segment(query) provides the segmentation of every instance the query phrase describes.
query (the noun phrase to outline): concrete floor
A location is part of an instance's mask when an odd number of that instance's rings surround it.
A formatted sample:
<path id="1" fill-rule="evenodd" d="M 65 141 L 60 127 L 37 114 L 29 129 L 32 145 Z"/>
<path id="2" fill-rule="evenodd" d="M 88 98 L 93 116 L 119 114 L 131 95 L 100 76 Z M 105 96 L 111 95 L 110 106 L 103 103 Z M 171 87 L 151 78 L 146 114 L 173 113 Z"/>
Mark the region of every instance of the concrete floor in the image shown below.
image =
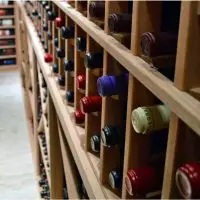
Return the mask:
<path id="1" fill-rule="evenodd" d="M 0 75 L 0 200 L 4 200 L 11 199 L 13 200 L 24 199 L 28 200 L 33 199 L 37 199 L 37 187 L 34 173 L 33 164 L 28 137 L 27 124 L 26 124 L 21 85 L 19 73 L 17 72 L 1 72 Z"/>

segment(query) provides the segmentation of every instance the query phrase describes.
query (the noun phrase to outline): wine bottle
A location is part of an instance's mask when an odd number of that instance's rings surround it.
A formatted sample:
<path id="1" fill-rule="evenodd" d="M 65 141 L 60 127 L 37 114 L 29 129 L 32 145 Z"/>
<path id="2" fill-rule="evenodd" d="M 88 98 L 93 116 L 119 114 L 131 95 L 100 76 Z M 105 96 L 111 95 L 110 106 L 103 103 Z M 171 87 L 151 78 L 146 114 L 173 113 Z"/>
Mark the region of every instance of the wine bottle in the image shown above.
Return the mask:
<path id="1" fill-rule="evenodd" d="M 75 102 L 74 101 L 74 92 L 70 91 L 67 91 L 66 94 L 66 100 L 71 103 Z"/>
<path id="2" fill-rule="evenodd" d="M 63 200 L 68 200 L 69 199 L 67 189 L 65 186 L 63 189 Z"/>
<path id="3" fill-rule="evenodd" d="M 64 60 L 64 70 L 67 71 L 74 71 L 74 64 L 73 60 Z"/>
<path id="4" fill-rule="evenodd" d="M 45 53 L 48 53 L 48 45 L 46 44 L 45 43 L 44 48 Z"/>
<path id="5" fill-rule="evenodd" d="M 100 96 L 110 96 L 115 95 L 122 94 L 127 92 L 128 84 L 128 75 L 129 74 L 125 73 L 118 76 L 103 76 L 99 78 L 98 78 L 97 82 L 97 86 L 98 92 Z"/>
<path id="6" fill-rule="evenodd" d="M 56 53 L 58 58 L 64 58 L 65 56 L 65 50 L 64 49 L 56 48 Z"/>
<path id="7" fill-rule="evenodd" d="M 82 75 L 78 75 L 77 78 L 77 88 L 80 89 L 84 90 L 86 86 L 86 78 L 85 74 L 80 74 Z"/>
<path id="8" fill-rule="evenodd" d="M 149 132 L 161 130 L 167 128 L 168 128 L 170 117 L 170 110 L 164 105 L 154 105 L 156 106 L 143 107 L 139 107 L 132 112 L 132 124 L 134 129 L 137 133 L 146 134 L 151 133 Z"/>
<path id="9" fill-rule="evenodd" d="M 80 99 L 80 108 L 83 113 L 86 113 L 97 112 L 101 111 L 102 101 L 102 97 L 98 96 L 86 96 L 88 97 L 84 97 Z"/>
<path id="10" fill-rule="evenodd" d="M 74 26 L 64 27 L 64 25 L 61 29 L 61 33 L 63 38 L 68 39 L 74 38 Z"/>
<path id="11" fill-rule="evenodd" d="M 59 69 L 57 64 L 53 64 L 52 72 L 54 73 L 58 73 Z"/>
<path id="12" fill-rule="evenodd" d="M 101 134 L 102 144 L 105 146 L 113 146 L 119 144 L 122 133 L 123 134 L 121 130 L 118 126 L 108 125 L 107 125 L 103 128 L 102 129 Z"/>
<path id="13" fill-rule="evenodd" d="M 57 37 L 55 37 L 54 40 L 54 46 L 57 47 L 58 47 L 59 41 Z"/>
<path id="14" fill-rule="evenodd" d="M 100 134 L 96 134 L 92 136 L 90 140 L 90 142 L 91 148 L 93 152 L 100 152 L 100 145 L 101 143 Z"/>
<path id="15" fill-rule="evenodd" d="M 130 195 L 144 195 L 148 193 L 157 191 L 161 189 L 162 185 L 164 168 L 164 162 L 163 158 L 165 157 L 159 157 L 162 159 L 158 159 L 154 161 L 150 164 L 148 166 L 139 168 L 129 169 L 125 178 L 125 183 L 127 191 Z"/>
<path id="16" fill-rule="evenodd" d="M 89 6 L 89 11 L 90 17 L 100 18 L 104 18 L 105 14 L 105 1 L 90 1 Z"/>
<path id="17" fill-rule="evenodd" d="M 48 30 L 48 26 L 45 22 L 43 25 L 43 29 L 46 33 Z"/>
<path id="18" fill-rule="evenodd" d="M 51 6 L 48 5 L 46 6 L 45 7 L 46 12 L 50 11 L 52 9 Z"/>
<path id="19" fill-rule="evenodd" d="M 36 10 L 35 9 L 32 13 L 33 16 L 38 16 L 38 11 Z"/>
<path id="20" fill-rule="evenodd" d="M 86 50 L 86 37 L 84 36 L 80 37 L 77 37 L 76 42 L 77 50 L 81 52 Z"/>
<path id="21" fill-rule="evenodd" d="M 164 55 L 172 55 L 176 54 L 177 45 L 177 41 L 178 37 L 177 33 L 159 32 L 161 33 L 153 32 L 146 32 L 141 35 L 141 40 L 140 44 L 142 52 L 145 56 L 154 57 Z"/>
<path id="22" fill-rule="evenodd" d="M 85 114 L 80 111 L 82 110 L 78 109 L 74 112 L 75 121 L 77 124 L 81 124 L 85 122 Z"/>
<path id="23" fill-rule="evenodd" d="M 50 31 L 48 31 L 47 36 L 48 36 L 48 40 L 52 40 L 52 35 Z"/>
<path id="24" fill-rule="evenodd" d="M 200 183 L 200 163 L 196 162 L 192 162 L 184 164 L 177 169 L 176 174 L 176 185 L 180 194 L 182 198 L 187 199 L 199 199 L 200 197 L 200 189 L 199 191 Z"/>
<path id="25" fill-rule="evenodd" d="M 58 16 L 60 17 L 56 17 L 55 22 L 57 28 L 60 28 L 65 25 L 65 17 L 63 16 Z"/>
<path id="26" fill-rule="evenodd" d="M 42 1 L 42 5 L 44 9 L 48 4 L 48 1 Z"/>
<path id="27" fill-rule="evenodd" d="M 91 53 L 93 52 L 89 52 L 87 53 L 86 54 L 84 60 L 84 64 L 86 68 L 94 69 L 97 68 L 103 68 L 103 52 Z"/>
<path id="28" fill-rule="evenodd" d="M 51 63 L 53 61 L 53 57 L 52 54 L 48 53 L 46 53 L 44 57 L 45 62 L 47 63 Z"/>
<path id="29" fill-rule="evenodd" d="M 41 15 L 42 14 L 38 13 L 38 20 L 41 20 Z"/>
<path id="30" fill-rule="evenodd" d="M 112 170 L 109 174 L 109 185 L 114 189 L 120 189 L 122 185 L 122 175 L 120 171 L 116 170 Z"/>
<path id="31" fill-rule="evenodd" d="M 50 196 L 49 192 L 47 191 L 41 191 L 40 194 L 41 198 L 46 198 Z"/>
<path id="32" fill-rule="evenodd" d="M 113 32 L 119 32 L 130 33 L 131 31 L 132 19 L 132 15 L 128 13 L 117 13 L 119 14 L 113 13 L 115 14 L 111 14 L 108 19 L 108 26 L 110 31 Z"/>
<path id="33" fill-rule="evenodd" d="M 45 43 L 45 39 L 43 38 L 41 38 L 41 42 L 43 46 Z"/>
<path id="34" fill-rule="evenodd" d="M 65 86 L 65 76 L 59 75 L 58 76 L 58 84 L 61 86 Z"/>
<path id="35" fill-rule="evenodd" d="M 39 181 L 39 185 L 41 186 L 49 183 L 48 182 L 46 179 L 42 179 L 40 180 Z"/>
<path id="36" fill-rule="evenodd" d="M 41 40 L 42 37 L 42 33 L 40 32 L 39 31 L 38 35 Z"/>
<path id="37" fill-rule="evenodd" d="M 57 15 L 58 14 L 53 11 L 48 11 L 47 16 L 48 20 L 50 21 L 54 21 L 56 19 Z"/>

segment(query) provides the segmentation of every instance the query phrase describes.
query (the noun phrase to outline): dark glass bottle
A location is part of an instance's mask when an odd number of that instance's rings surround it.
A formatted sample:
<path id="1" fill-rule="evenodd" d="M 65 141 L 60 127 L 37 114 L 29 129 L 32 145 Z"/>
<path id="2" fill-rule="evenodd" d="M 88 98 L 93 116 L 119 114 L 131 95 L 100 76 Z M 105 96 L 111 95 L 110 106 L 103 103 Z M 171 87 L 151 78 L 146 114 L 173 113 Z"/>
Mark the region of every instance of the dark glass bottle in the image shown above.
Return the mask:
<path id="1" fill-rule="evenodd" d="M 54 46 L 57 47 L 58 47 L 59 41 L 57 37 L 55 38 L 54 39 Z"/>
<path id="2" fill-rule="evenodd" d="M 57 64 L 53 64 L 52 72 L 54 73 L 58 73 L 58 71 L 59 69 Z"/>
<path id="3" fill-rule="evenodd" d="M 58 84 L 61 86 L 65 86 L 65 76 L 59 75 L 58 76 Z"/>
<path id="4" fill-rule="evenodd" d="M 176 54 L 177 44 L 178 35 L 176 33 L 162 32 L 157 33 L 155 32 L 145 32 L 147 33 L 143 33 L 141 37 L 141 41 L 140 44 L 142 52 L 145 56 L 153 57 L 165 55 L 172 55 Z"/>
<path id="5" fill-rule="evenodd" d="M 77 37 L 76 42 L 77 50 L 80 51 L 85 51 L 86 49 L 86 37 L 84 36 L 80 37 Z"/>
<path id="6" fill-rule="evenodd" d="M 57 15 L 58 14 L 53 11 L 48 11 L 47 16 L 48 20 L 50 21 L 54 21 L 56 19 Z"/>
<path id="7" fill-rule="evenodd" d="M 105 12 L 105 1 L 91 1 L 89 4 L 89 11 L 90 17 L 100 18 L 104 18 Z"/>
<path id="8" fill-rule="evenodd" d="M 96 134 L 92 136 L 90 140 L 91 147 L 92 151 L 96 152 L 100 152 L 100 147 L 101 141 L 100 134 Z"/>
<path id="9" fill-rule="evenodd" d="M 56 48 L 56 53 L 58 58 L 64 58 L 65 56 L 65 50 L 64 49 Z"/>
<path id="10" fill-rule="evenodd" d="M 130 33 L 131 31 L 132 19 L 132 15 L 128 13 L 117 13 L 119 14 L 113 13 L 115 14 L 111 14 L 108 19 L 108 26 L 110 31 L 113 32 L 117 32 Z"/>
<path id="11" fill-rule="evenodd" d="M 67 71 L 74 71 L 74 64 L 73 60 L 64 60 L 64 70 Z"/>
<path id="12" fill-rule="evenodd" d="M 63 26 L 61 29 L 61 33 L 63 38 L 68 39 L 74 38 L 74 26 L 66 27 Z"/>
<path id="13" fill-rule="evenodd" d="M 45 32 L 48 31 L 48 26 L 45 22 L 43 25 L 43 29 Z"/>
<path id="14" fill-rule="evenodd" d="M 75 102 L 74 101 L 74 92 L 70 91 L 67 91 L 66 94 L 66 100 L 71 103 Z"/>
<path id="15" fill-rule="evenodd" d="M 52 35 L 50 31 L 48 31 L 47 36 L 48 36 L 48 40 L 52 40 Z"/>
<path id="16" fill-rule="evenodd" d="M 103 68 L 103 54 L 104 53 L 100 52 L 95 53 L 90 52 L 86 53 L 84 60 L 85 67 L 88 68 L 92 69 L 99 68 Z"/>
<path id="17" fill-rule="evenodd" d="M 109 185 L 114 189 L 120 189 L 122 185 L 122 175 L 120 171 L 116 170 L 112 170 L 109 174 Z"/>

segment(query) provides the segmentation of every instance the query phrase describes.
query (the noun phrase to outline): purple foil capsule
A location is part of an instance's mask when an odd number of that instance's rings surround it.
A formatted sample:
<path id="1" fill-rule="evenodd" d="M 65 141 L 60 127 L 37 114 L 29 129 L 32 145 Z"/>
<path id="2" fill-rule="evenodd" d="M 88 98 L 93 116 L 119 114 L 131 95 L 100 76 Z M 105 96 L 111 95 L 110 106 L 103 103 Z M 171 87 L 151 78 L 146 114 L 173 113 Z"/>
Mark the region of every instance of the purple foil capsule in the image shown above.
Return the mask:
<path id="1" fill-rule="evenodd" d="M 100 96 L 109 96 L 116 95 L 120 94 L 125 93 L 127 92 L 128 84 L 128 73 L 125 73 L 119 76 L 103 76 L 99 78 L 98 77 L 97 84 L 98 92 Z"/>

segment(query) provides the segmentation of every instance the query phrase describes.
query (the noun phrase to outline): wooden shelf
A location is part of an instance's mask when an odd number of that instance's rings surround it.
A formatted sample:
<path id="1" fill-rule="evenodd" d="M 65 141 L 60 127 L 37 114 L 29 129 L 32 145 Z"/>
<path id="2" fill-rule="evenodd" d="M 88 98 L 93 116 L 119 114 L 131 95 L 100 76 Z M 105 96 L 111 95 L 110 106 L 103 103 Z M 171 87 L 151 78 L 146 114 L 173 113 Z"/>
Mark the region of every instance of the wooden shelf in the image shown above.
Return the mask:
<path id="1" fill-rule="evenodd" d="M 3 16 L 0 16 L 0 19 L 14 19 L 16 17 L 13 15 L 7 15 Z"/>
<path id="2" fill-rule="evenodd" d="M 0 39 L 15 39 L 16 37 L 16 35 L 12 35 L 8 36 L 0 36 Z"/>
<path id="3" fill-rule="evenodd" d="M 18 69 L 17 65 L 0 65 L 0 71 L 10 71 L 17 70 Z"/>
<path id="4" fill-rule="evenodd" d="M 0 25 L 0 30 L 3 29 L 14 29 L 15 27 L 15 25 L 2 25 L 1 27 Z"/>
<path id="5" fill-rule="evenodd" d="M 3 46 L 0 46 L 0 49 L 5 49 L 16 48 L 16 45 L 7 45 Z"/>
<path id="6" fill-rule="evenodd" d="M 0 56 L 0 59 L 9 59 L 16 58 L 16 55 L 7 55 L 3 56 Z"/>
<path id="7" fill-rule="evenodd" d="M 7 8 L 14 8 L 14 5 L 0 5 L 0 9 Z"/>
<path id="8" fill-rule="evenodd" d="M 85 8 L 77 1 L 74 8 L 65 2 L 53 0 L 48 3 L 59 16 L 65 16 L 65 27 L 74 26 L 74 38 L 86 36 L 86 50 L 82 52 L 78 51 L 77 45 L 72 45 L 70 41 L 62 39 L 61 31 L 54 23 L 48 22 L 48 29 L 52 34 L 52 38 L 58 38 L 58 47 L 65 50 L 65 60 L 74 60 L 74 77 L 70 76 L 69 72 L 64 71 L 63 66 L 64 59 L 58 59 L 56 53 L 56 47 L 48 40 L 48 50 L 53 56 L 53 62 L 49 64 L 44 61 L 45 54 L 36 30 L 41 22 L 35 19 L 33 23 L 27 13 L 36 7 L 44 20 L 47 16 L 43 8 L 38 2 L 33 2 L 33 5 L 26 4 L 26 12 L 22 2 L 17 2 L 17 8 L 20 13 L 20 26 L 16 19 L 16 25 L 23 34 L 22 38 L 26 38 L 21 44 L 23 51 L 19 57 L 32 65 L 33 59 L 38 73 L 34 81 L 39 83 L 40 92 L 43 115 L 40 125 L 44 130 L 51 162 L 51 171 L 49 175 L 51 183 L 51 198 L 62 198 L 63 179 L 64 173 L 70 198 L 81 198 L 76 187 L 77 183 L 76 172 L 80 174 L 89 197 L 93 199 L 131 199 L 140 198 L 139 194 L 130 195 L 127 189 L 127 183 L 125 178 L 129 170 L 148 165 L 154 152 L 151 145 L 157 142 L 154 138 L 155 132 L 147 135 L 137 133 L 132 124 L 132 111 L 139 107 L 155 105 L 163 102 L 171 111 L 171 115 L 166 119 L 169 124 L 165 139 L 167 143 L 167 151 L 166 155 L 163 186 L 159 194 L 164 198 L 176 198 L 176 192 L 175 172 L 180 165 L 190 160 L 199 161 L 198 147 L 200 143 L 200 91 L 199 71 L 200 58 L 198 54 L 200 50 L 199 43 L 200 39 L 198 17 L 197 2 L 181 2 L 176 11 L 180 18 L 178 34 L 177 52 L 172 56 L 176 58 L 175 75 L 172 81 L 162 74 L 150 64 L 143 60 L 141 54 L 141 34 L 148 32 L 161 32 L 162 20 L 165 8 L 164 2 L 134 2 L 132 16 L 131 33 L 127 34 L 129 42 L 128 48 L 114 38 L 118 33 L 110 33 L 108 21 L 110 14 L 117 13 L 127 13 L 128 2 L 114 1 L 105 1 L 104 29 L 99 27 L 96 19 L 90 19 L 89 12 L 84 16 L 81 12 L 89 8 L 89 0 Z M 81 127 L 75 123 L 74 111 L 81 108 L 80 101 L 81 97 L 98 95 L 97 84 L 98 77 L 105 75 L 112 75 L 117 76 L 128 71 L 128 96 L 119 94 L 117 98 L 113 97 L 103 97 L 101 109 L 98 114 L 90 113 L 85 113 L 85 121 Z M 107 125 L 114 125 L 123 129 L 124 137 L 119 144 L 108 148 L 101 139 L 100 152 L 92 153 L 91 142 L 92 136 L 103 133 L 102 129 Z M 103 52 L 103 68 L 98 74 L 84 66 L 85 52 Z M 122 188 L 113 189 L 110 180 L 110 173 L 113 169 L 119 171 L 122 176 Z M 86 74 L 86 88 L 84 92 L 78 92 L 76 78 L 78 74 Z M 74 105 L 66 105 L 66 91 L 74 92 Z M 47 85 L 48 99 L 45 104 L 43 101 L 42 74 Z M 60 87 L 57 80 L 60 75 L 65 78 L 65 87 Z M 52 74 L 52 64 L 58 65 L 58 74 Z M 47 42 L 47 33 L 41 29 L 42 36 Z M 153 191 L 140 197 L 148 198 L 149 193 L 154 195 L 156 191 Z M 48 122 L 44 115 L 48 107 Z M 36 102 L 39 94 L 35 91 L 34 96 Z M 22 65 L 22 69 L 26 70 L 26 65 Z M 77 165 L 77 171 L 73 170 Z M 76 38 L 73 43 L 76 44 Z"/>

